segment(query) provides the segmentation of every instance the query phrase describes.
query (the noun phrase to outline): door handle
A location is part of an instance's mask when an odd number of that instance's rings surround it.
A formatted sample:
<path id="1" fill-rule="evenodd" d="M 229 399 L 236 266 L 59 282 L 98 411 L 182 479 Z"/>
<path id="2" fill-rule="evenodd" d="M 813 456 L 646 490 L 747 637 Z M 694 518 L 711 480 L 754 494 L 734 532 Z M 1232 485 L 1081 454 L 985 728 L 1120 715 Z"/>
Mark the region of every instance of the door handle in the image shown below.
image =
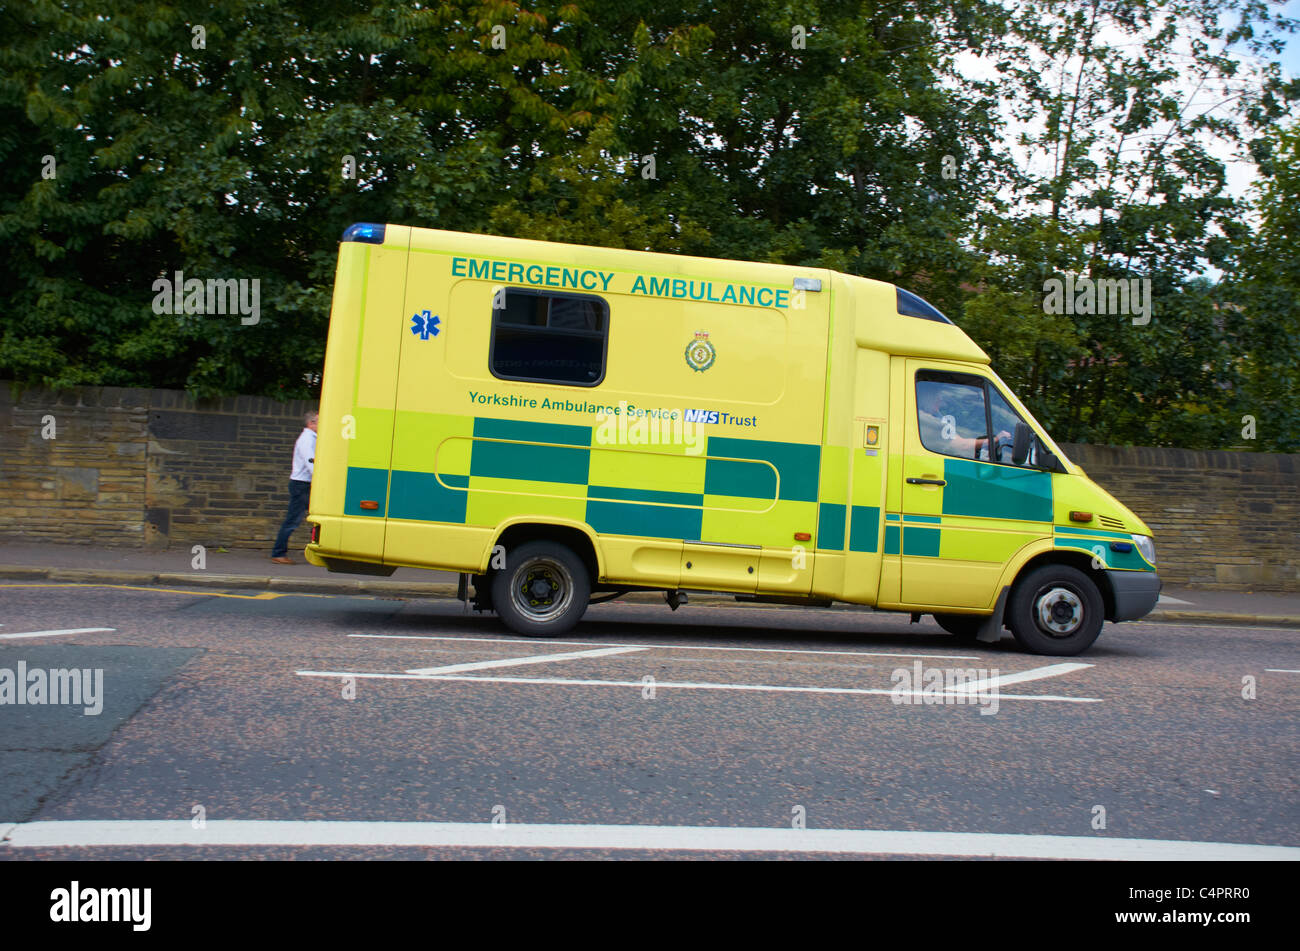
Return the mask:
<path id="1" fill-rule="evenodd" d="M 941 479 L 908 477 L 906 480 L 907 484 L 945 486 L 947 481 Z"/>

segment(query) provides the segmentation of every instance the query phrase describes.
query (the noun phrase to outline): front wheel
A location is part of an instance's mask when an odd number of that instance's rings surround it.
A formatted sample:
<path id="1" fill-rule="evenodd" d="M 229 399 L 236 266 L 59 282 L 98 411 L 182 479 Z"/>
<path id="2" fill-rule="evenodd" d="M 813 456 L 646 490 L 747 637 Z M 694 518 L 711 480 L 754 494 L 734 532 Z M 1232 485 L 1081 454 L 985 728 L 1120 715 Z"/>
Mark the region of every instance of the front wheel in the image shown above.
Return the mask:
<path id="1" fill-rule="evenodd" d="M 1099 636 L 1104 619 L 1103 599 L 1095 583 L 1083 572 L 1067 565 L 1049 564 L 1035 569 L 1017 583 L 1007 604 L 1007 622 L 1020 646 L 1031 653 L 1056 656 L 1076 655 L 1087 649 Z"/>
<path id="2" fill-rule="evenodd" d="M 508 552 L 505 568 L 497 571 L 491 583 L 492 605 L 506 626 L 518 634 L 537 637 L 559 636 L 571 630 L 585 613 L 590 596 L 590 579 L 585 563 L 570 549 L 558 543 L 538 540 L 526 543 Z"/>

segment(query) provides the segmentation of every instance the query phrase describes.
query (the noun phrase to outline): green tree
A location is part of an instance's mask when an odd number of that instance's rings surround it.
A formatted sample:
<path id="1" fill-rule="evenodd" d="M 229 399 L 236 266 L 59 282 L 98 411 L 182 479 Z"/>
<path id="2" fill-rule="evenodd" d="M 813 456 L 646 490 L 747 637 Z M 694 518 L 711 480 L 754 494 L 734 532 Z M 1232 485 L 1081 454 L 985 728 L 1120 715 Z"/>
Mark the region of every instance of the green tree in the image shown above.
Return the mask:
<path id="1" fill-rule="evenodd" d="M 1002 354 L 1030 407 L 1065 441 L 1221 446 L 1238 367 L 1234 333 L 1221 295 L 1197 276 L 1234 267 L 1235 253 L 1251 241 L 1242 206 L 1226 189 L 1225 158 L 1244 155 L 1252 133 L 1275 122 L 1300 88 L 1285 82 L 1276 63 L 1248 69 L 1239 54 L 1277 52 L 1280 33 L 1294 28 L 1294 22 L 1270 15 L 1266 3 L 1249 0 L 1075 0 L 1019 4 L 1011 25 L 1021 49 L 1002 63 L 1026 164 L 1011 180 L 1012 210 L 987 215 L 977 231 L 982 294 L 967 304 L 967 325 L 977 340 Z M 1044 281 L 1068 271 L 1101 279 L 1150 280 L 1153 320 L 1136 324 L 1125 314 L 1044 315 Z"/>
<path id="2" fill-rule="evenodd" d="M 1248 448 L 1286 452 L 1300 452 L 1300 253 L 1297 249 L 1297 237 L 1300 233 L 1300 124 L 1293 123 L 1288 128 L 1276 130 L 1258 149 L 1262 176 L 1253 207 L 1261 222 L 1257 233 L 1243 252 L 1239 290 L 1241 389 L 1229 427 L 1232 443 Z M 1242 434 L 1249 424 L 1245 416 L 1254 418 L 1255 439 L 1244 438 Z"/>

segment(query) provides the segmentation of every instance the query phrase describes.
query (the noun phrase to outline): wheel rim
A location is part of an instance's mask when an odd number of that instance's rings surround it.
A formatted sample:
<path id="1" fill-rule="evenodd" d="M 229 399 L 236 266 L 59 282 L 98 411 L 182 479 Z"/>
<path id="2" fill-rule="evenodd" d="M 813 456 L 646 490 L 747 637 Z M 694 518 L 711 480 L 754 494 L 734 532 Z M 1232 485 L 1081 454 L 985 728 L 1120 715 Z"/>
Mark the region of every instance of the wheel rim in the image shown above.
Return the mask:
<path id="1" fill-rule="evenodd" d="M 1082 598 L 1072 589 L 1058 584 L 1041 589 L 1034 601 L 1034 610 L 1036 622 L 1042 631 L 1050 636 L 1058 638 L 1069 637 L 1078 631 L 1083 625 L 1085 612 Z"/>
<path id="2" fill-rule="evenodd" d="M 572 576 L 562 563 L 546 557 L 534 557 L 520 565 L 515 571 L 512 586 L 512 597 L 514 605 L 531 620 L 542 622 L 550 621 L 565 612 L 573 600 L 574 586 Z"/>

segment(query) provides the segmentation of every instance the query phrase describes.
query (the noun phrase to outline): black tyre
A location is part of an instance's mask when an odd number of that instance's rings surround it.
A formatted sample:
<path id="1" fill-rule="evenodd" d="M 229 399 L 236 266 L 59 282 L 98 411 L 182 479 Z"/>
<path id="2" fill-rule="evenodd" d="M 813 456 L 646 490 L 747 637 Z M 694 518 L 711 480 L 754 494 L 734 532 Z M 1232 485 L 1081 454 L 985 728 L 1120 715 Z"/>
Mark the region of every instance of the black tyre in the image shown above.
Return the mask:
<path id="1" fill-rule="evenodd" d="M 1096 584 L 1084 572 L 1066 565 L 1050 564 L 1034 569 L 1017 583 L 1008 601 L 1006 619 L 1017 642 L 1028 652 L 1056 656 L 1076 655 L 1087 649 L 1099 635 L 1104 619 L 1104 603 Z"/>
<path id="2" fill-rule="evenodd" d="M 546 541 L 532 541 L 521 545 L 507 553 L 506 567 L 495 572 L 491 584 L 492 605 L 506 626 L 518 634 L 537 637 L 559 636 L 571 630 L 585 613 L 590 597 L 590 578 L 585 564 L 571 549 L 558 543 Z"/>
<path id="3" fill-rule="evenodd" d="M 963 640 L 975 640 L 981 628 L 988 618 L 982 616 L 950 614 L 934 614 L 934 619 L 945 631 Z"/>

